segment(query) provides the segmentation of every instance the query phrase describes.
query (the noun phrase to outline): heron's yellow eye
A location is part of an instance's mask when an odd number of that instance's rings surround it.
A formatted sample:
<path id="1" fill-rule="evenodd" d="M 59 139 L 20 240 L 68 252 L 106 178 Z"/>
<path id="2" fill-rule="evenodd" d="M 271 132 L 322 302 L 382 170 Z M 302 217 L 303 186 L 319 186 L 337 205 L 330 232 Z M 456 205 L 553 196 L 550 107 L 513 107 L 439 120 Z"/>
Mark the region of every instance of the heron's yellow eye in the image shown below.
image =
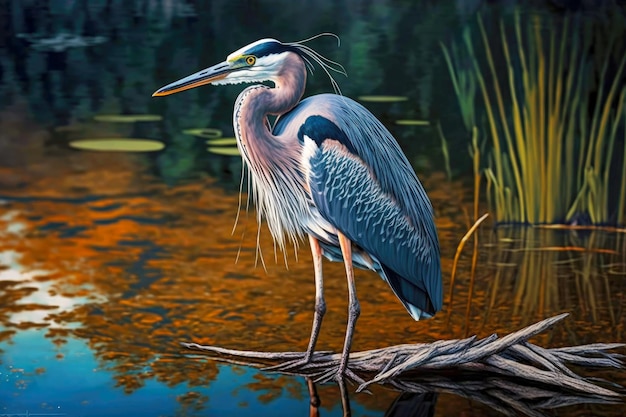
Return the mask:
<path id="1" fill-rule="evenodd" d="M 251 66 L 255 64 L 256 60 L 256 57 L 254 56 L 247 56 L 245 60 L 247 64 Z"/>

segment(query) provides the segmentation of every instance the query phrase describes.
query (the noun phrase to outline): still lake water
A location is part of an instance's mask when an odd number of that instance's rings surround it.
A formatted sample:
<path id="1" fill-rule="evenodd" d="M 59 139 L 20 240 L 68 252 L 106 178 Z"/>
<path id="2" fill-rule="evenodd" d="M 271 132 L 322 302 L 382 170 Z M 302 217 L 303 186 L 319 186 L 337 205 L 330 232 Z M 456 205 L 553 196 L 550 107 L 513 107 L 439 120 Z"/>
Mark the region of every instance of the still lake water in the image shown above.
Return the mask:
<path id="1" fill-rule="evenodd" d="M 470 287 L 472 244 L 467 245 L 461 258 L 452 300 L 448 299 L 452 262 L 458 242 L 472 221 L 471 164 L 457 106 L 439 46 L 477 12 L 506 13 L 513 1 L 494 11 L 494 5 L 471 2 L 423 2 L 419 7 L 405 2 L 319 2 L 315 11 L 307 2 L 133 1 L 11 1 L 1 12 L 0 122 L 0 415 L 53 415 L 238 416 L 309 415 L 310 407 L 305 378 L 264 373 L 250 367 L 221 364 L 184 352 L 178 342 L 191 341 L 237 349 L 278 351 L 306 349 L 314 303 L 312 263 L 305 243 L 296 253 L 275 255 L 270 235 L 262 228 L 258 252 L 255 214 L 242 212 L 233 233 L 238 207 L 240 158 L 206 152 L 205 139 L 182 133 L 186 129 L 212 127 L 232 137 L 231 112 L 239 87 L 207 87 L 157 101 L 149 96 L 158 87 L 223 59 L 228 53 L 260 37 L 298 40 L 323 31 L 337 32 L 343 40 L 339 49 L 329 40 L 320 40 L 313 46 L 345 65 L 350 77 L 338 80 L 345 96 L 384 95 L 405 96 L 405 101 L 382 103 L 364 102 L 392 131 L 415 166 L 434 205 L 441 244 L 445 294 L 444 310 L 433 319 L 414 323 L 383 281 L 372 273 L 357 270 L 357 289 L 362 307 L 352 351 L 360 351 L 398 344 L 510 332 L 551 315 L 569 311 L 570 317 L 533 341 L 544 346 L 626 341 L 626 234 L 609 230 L 579 231 L 485 226 L 480 229 L 474 287 Z M 482 403 L 482 392 L 469 383 L 464 391 L 401 398 L 430 416 L 502 416 L 508 399 L 499 398 L 500 410 Z M 327 313 L 317 349 L 340 350 L 344 338 L 347 298 L 342 264 L 325 263 Z M 77 151 L 69 148 L 70 141 L 95 137 L 146 138 L 164 142 L 165 150 L 149 153 Z M 403 415 L 395 401 L 403 394 L 376 385 L 370 394 L 349 394 L 353 416 Z M 624 405 L 582 405 L 536 411 L 559 416 L 626 415 Z M 439 120 L 449 142 L 453 180 L 446 177 L 439 137 L 427 126 L 397 126 L 397 119 Z M 321 416 L 343 415 L 339 391 L 335 385 L 318 386 Z M 101 114 L 157 114 L 161 120 L 127 123 L 93 120 Z M 625 372 L 591 370 L 587 373 L 626 386 Z M 306 94 L 330 91 L 329 81 L 316 71 Z M 410 33 L 421 42 L 384 47 Z M 557 1 L 540 10 L 541 14 L 565 13 Z M 577 12 L 593 16 L 600 13 L 583 2 Z"/>

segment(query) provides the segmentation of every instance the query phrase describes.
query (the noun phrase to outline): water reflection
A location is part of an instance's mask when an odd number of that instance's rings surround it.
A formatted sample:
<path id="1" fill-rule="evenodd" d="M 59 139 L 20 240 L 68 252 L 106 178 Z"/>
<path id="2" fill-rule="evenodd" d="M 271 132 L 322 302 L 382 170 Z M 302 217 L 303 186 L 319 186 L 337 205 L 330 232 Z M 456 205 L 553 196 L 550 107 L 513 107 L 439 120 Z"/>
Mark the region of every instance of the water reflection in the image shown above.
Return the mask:
<path id="1" fill-rule="evenodd" d="M 169 187 L 151 184 L 151 195 L 122 193 L 130 184 L 123 178 L 109 177 L 108 170 L 118 170 L 111 166 L 100 169 L 97 178 L 111 178 L 106 187 L 111 196 L 77 195 L 72 182 L 55 177 L 57 198 L 6 197 L 0 222 L 0 250 L 3 268 L 0 272 L 0 318 L 4 364 L 11 356 L 14 366 L 22 367 L 25 359 L 15 355 L 15 347 L 49 353 L 34 368 L 56 367 L 55 360 L 73 364 L 77 343 L 84 343 L 94 361 L 91 367 L 102 370 L 117 387 L 110 395 L 119 391 L 141 397 L 157 383 L 177 392 L 176 396 L 195 405 L 211 404 L 211 396 L 199 388 L 222 389 L 227 368 L 205 360 L 192 360 L 182 355 L 178 342 L 187 341 L 253 350 L 303 350 L 308 339 L 314 294 L 308 251 L 301 252 L 297 263 L 290 254 L 288 272 L 281 263 L 266 262 L 267 273 L 255 263 L 257 229 L 253 216 L 231 233 L 239 198 L 205 182 Z M 532 317 L 570 309 L 574 316 L 550 334 L 549 344 L 616 341 L 623 332 L 623 279 L 613 280 L 623 248 L 608 237 L 596 241 L 585 235 L 576 247 L 587 247 L 593 261 L 587 261 L 583 252 L 551 251 L 547 268 L 553 272 L 555 260 L 572 256 L 591 265 L 590 277 L 607 275 L 613 311 L 613 319 L 608 304 L 597 298 L 595 322 L 589 310 L 578 309 L 577 279 L 570 263 L 558 264 L 558 276 L 567 292 L 557 292 L 556 304 L 538 302 L 536 293 L 519 290 L 530 287 L 519 283 L 533 278 L 541 268 L 523 267 L 525 260 L 511 257 L 544 256 L 544 251 L 521 251 L 517 249 L 538 242 L 511 241 L 512 232 L 503 229 L 496 234 L 498 245 L 484 245 L 472 304 L 472 333 L 509 332 Z M 406 321 L 406 313 L 380 279 L 363 272 L 358 275 L 363 312 L 354 345 L 359 350 L 397 344 L 463 336 L 465 319 L 458 308 L 468 290 L 468 280 L 459 279 L 449 327 L 445 315 L 425 322 Z M 463 229 L 463 216 L 448 195 L 463 195 L 463 189 L 437 175 L 425 181 L 439 212 L 445 271 L 449 271 L 456 240 Z M 320 349 L 339 350 L 343 339 L 346 297 L 341 264 L 326 264 L 329 312 L 320 341 Z M 253 383 L 239 381 L 238 385 L 269 405 L 275 406 L 305 385 L 289 377 L 277 378 L 254 372 Z M 355 395 L 351 406 L 382 411 L 393 400 L 390 391 L 374 389 L 374 395 Z M 321 402 L 338 411 L 342 396 L 332 388 L 320 387 Z M 263 231 L 260 249 L 269 262 L 273 254 L 270 237 Z M 21 337 L 35 331 L 54 345 L 28 343 Z M 31 383 L 21 392 L 22 400 L 7 396 L 8 405 L 31 401 Z M 526 237 L 556 245 L 545 236 L 551 231 L 524 232 Z M 602 373 L 612 381 L 624 381 L 618 374 Z M 599 297 L 607 291 L 602 280 L 595 296 Z M 512 262 L 520 266 L 514 274 L 508 271 Z M 521 291 L 518 305 L 509 302 Z M 48 196 L 56 190 L 46 181 Z M 181 386 L 194 387 L 187 396 Z M 549 273 L 541 273 L 541 279 L 552 279 Z M 470 270 L 465 259 L 460 270 Z M 28 376 L 37 382 L 38 373 Z"/>
<path id="2" fill-rule="evenodd" d="M 104 37 L 100 36 L 90 37 L 79 36 L 66 33 L 58 33 L 51 37 L 44 37 L 25 33 L 21 33 L 16 36 L 27 40 L 35 50 L 42 51 L 62 52 L 70 48 L 76 48 L 87 47 L 104 43 L 108 40 Z"/>
<path id="3" fill-rule="evenodd" d="M 559 311 L 572 311 L 581 319 L 594 324 L 614 329 L 615 340 L 623 340 L 623 312 L 619 306 L 624 297 L 623 274 L 624 261 L 626 257 L 625 240 L 626 236 L 621 230 L 582 228 L 572 230 L 547 227 L 529 228 L 501 227 L 489 235 L 489 242 L 485 245 L 487 265 L 493 270 L 488 291 L 488 300 L 483 307 L 485 311 L 484 323 L 488 321 L 490 316 L 502 316 L 501 311 L 493 311 L 505 301 L 501 297 L 512 295 L 512 317 L 523 317 L 522 324 Z M 591 342 L 589 338 L 571 339 L 574 343 Z"/>
<path id="4" fill-rule="evenodd" d="M 402 392 L 395 400 L 385 414 L 384 417 L 432 417 L 435 413 L 435 407 L 437 400 L 437 394 L 432 392 L 416 393 Z"/>
<path id="5" fill-rule="evenodd" d="M 452 93 L 439 49 L 439 41 L 449 36 L 449 29 L 475 12 L 480 2 L 475 2 L 471 7 L 454 1 L 376 5 L 350 0 L 341 2 L 319 1 L 312 9 L 299 3 L 210 1 L 202 0 L 175 0 L 163 2 L 139 0 L 83 1 L 70 2 L 55 0 L 41 2 L 27 0 L 9 2 L 0 14 L 2 20 L 0 42 L 0 94 L 6 98 L 0 107 L 11 105 L 17 99 L 24 99 L 39 122 L 51 127 L 80 125 L 100 113 L 123 114 L 158 113 L 166 121 L 160 126 L 142 126 L 129 133 L 133 137 L 164 141 L 169 146 L 153 160 L 160 175 L 169 180 L 184 178 L 216 161 L 203 154 L 197 143 L 180 133 L 186 129 L 212 126 L 232 135 L 231 110 L 238 87 L 219 89 L 207 94 L 203 91 L 192 91 L 167 100 L 152 100 L 151 94 L 156 86 L 223 59 L 225 54 L 253 40 L 269 36 L 288 41 L 303 39 L 324 30 L 341 35 L 342 47 L 338 49 L 333 43 L 320 44 L 324 55 L 345 65 L 350 74 L 350 81 L 340 83 L 346 96 L 403 96 L 406 102 L 379 107 L 381 119 L 430 118 L 432 114 L 455 115 L 454 100 L 436 100 L 434 84 Z M 390 124 L 396 135 L 413 151 L 438 148 L 423 141 L 414 140 L 415 133 L 409 129 L 397 129 Z M 330 87 L 325 77 L 311 76 L 309 82 L 308 93 L 327 92 Z M 53 140 L 64 145 L 68 139 L 58 134 Z"/>
<path id="6" fill-rule="evenodd" d="M 304 350 L 308 341 L 314 296 L 310 256 L 307 250 L 288 254 L 288 271 L 275 253 L 269 235 L 262 229 L 260 251 L 266 261 L 267 273 L 257 263 L 255 216 L 243 214 L 234 235 L 230 235 L 240 200 L 229 190 L 239 186 L 240 158 L 206 153 L 206 138 L 189 136 L 188 129 L 216 128 L 231 137 L 231 110 L 239 87 L 190 92 L 157 102 L 150 97 L 156 86 L 222 59 L 224 53 L 266 35 L 294 41 L 328 29 L 342 36 L 342 48 L 321 45 L 324 54 L 346 66 L 351 77 L 340 84 L 346 96 L 401 96 L 409 99 L 392 103 L 366 103 L 396 135 L 412 160 L 426 160 L 430 167 L 442 166 L 438 137 L 430 138 L 425 127 L 396 125 L 395 120 L 440 120 L 449 141 L 455 174 L 469 165 L 463 130 L 439 44 L 462 29 L 462 24 L 480 7 L 481 1 L 393 2 L 321 1 L 303 8 L 301 3 L 248 2 L 244 5 L 230 0 L 158 1 L 129 0 L 49 1 L 12 1 L 0 11 L 0 230 L 0 413 L 22 411 L 113 416 L 120 408 L 138 415 L 275 415 L 279 412 L 306 415 L 310 410 L 305 381 L 186 357 L 177 343 L 185 341 L 256 350 Z M 469 294 L 470 250 L 462 256 L 454 302 L 445 304 L 446 313 L 430 321 L 414 323 L 378 276 L 359 270 L 357 276 L 362 312 L 354 342 L 355 351 L 390 345 L 516 330 L 526 323 L 567 310 L 573 314 L 539 343 L 551 345 L 625 340 L 626 274 L 624 234 L 603 231 L 583 232 L 501 228 L 480 233 L 479 263 L 472 298 Z M 460 182 L 448 182 L 440 171 L 422 175 L 436 212 L 446 279 L 458 240 L 467 228 L 463 208 L 470 207 L 471 191 Z M 347 299 L 342 265 L 325 264 L 328 311 L 318 348 L 340 350 L 344 335 Z M 158 140 L 167 147 L 151 156 L 70 151 L 69 141 L 87 138 L 130 137 Z M 429 394 L 406 395 L 375 387 L 372 394 L 349 395 L 354 415 L 383 415 L 399 394 L 396 411 L 406 400 L 427 403 Z M 495 406 L 480 405 L 476 391 L 467 390 L 469 402 L 457 394 L 439 393 L 435 407 L 438 415 L 500 415 Z M 320 415 L 341 415 L 342 397 L 336 386 L 319 386 Z M 98 121 L 96 115 L 158 115 L 162 120 L 116 123 Z M 598 409 L 582 405 L 558 413 L 620 415 L 619 407 Z M 308 93 L 328 92 L 326 77 L 311 76 Z M 34 48 L 35 41 L 58 38 L 66 32 L 74 42 L 57 42 L 53 48 Z M 623 372 L 603 372 L 596 375 L 626 385 Z M 432 380 L 423 390 L 433 392 Z"/>
<path id="7" fill-rule="evenodd" d="M 384 417 L 432 417 L 439 411 L 438 415 L 491 415 L 495 409 L 500 415 L 522 415 L 536 417 L 544 417 L 550 415 L 555 409 L 584 407 L 602 415 L 619 415 L 621 406 L 607 404 L 619 404 L 621 400 L 612 400 L 572 395 L 565 392 L 552 391 L 543 388 L 496 377 L 473 378 L 456 375 L 452 379 L 442 375 L 434 377 L 417 377 L 413 380 L 398 382 L 398 387 L 402 387 L 385 412 Z M 459 409 L 453 410 L 450 404 L 445 404 L 450 398 L 450 394 L 467 398 L 472 405 L 467 412 L 459 413 Z M 315 386 L 308 385 L 312 405 L 319 403 Z M 343 406 L 344 416 L 351 416 L 350 401 L 346 396 Z M 311 415 L 320 416 L 318 407 L 312 407 Z M 478 402 L 482 406 L 475 406 Z"/>

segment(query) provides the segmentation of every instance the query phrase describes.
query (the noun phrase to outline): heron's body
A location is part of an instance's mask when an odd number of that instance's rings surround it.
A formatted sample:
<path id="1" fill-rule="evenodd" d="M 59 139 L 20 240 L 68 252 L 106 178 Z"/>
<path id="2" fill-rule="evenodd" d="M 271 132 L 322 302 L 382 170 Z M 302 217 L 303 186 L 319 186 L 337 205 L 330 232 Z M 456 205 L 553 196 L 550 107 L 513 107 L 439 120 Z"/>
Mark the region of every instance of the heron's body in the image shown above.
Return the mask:
<path id="1" fill-rule="evenodd" d="M 265 38 L 230 54 L 227 61 L 162 88 L 154 95 L 164 95 L 207 83 L 219 84 L 271 80 L 276 86 L 255 85 L 247 88 L 236 99 L 233 121 L 239 148 L 250 174 L 253 194 L 260 219 L 265 219 L 274 239 L 281 248 L 308 235 L 313 253 L 316 285 L 316 311 L 306 361 L 311 358 L 325 309 L 320 256 L 346 263 L 350 299 L 349 320 L 340 373 L 345 369 L 353 328 L 360 311 L 356 297 L 352 265 L 376 271 L 387 282 L 414 319 L 430 317 L 442 308 L 442 289 L 438 242 L 430 201 L 408 161 L 390 132 L 365 108 L 351 99 L 335 94 L 316 95 L 301 101 L 306 83 L 306 67 L 307 57 L 315 60 L 326 69 L 318 54 L 299 44 L 285 44 Z M 279 116 L 274 126 L 270 126 L 268 115 Z"/>
<path id="2" fill-rule="evenodd" d="M 271 202 L 286 200 L 286 204 L 271 204 L 276 213 L 266 212 L 263 217 L 278 224 L 269 226 L 282 236 L 300 236 L 308 234 L 318 239 L 327 259 L 343 262 L 337 235 L 339 229 L 353 242 L 352 261 L 356 266 L 374 270 L 389 283 L 396 295 L 414 318 L 429 317 L 441 308 L 441 294 L 439 254 L 436 231 L 431 221 L 433 214 L 427 197 L 407 159 L 387 129 L 364 107 L 348 98 L 332 94 L 323 94 L 307 98 L 278 119 L 272 134 L 294 148 L 300 159 L 280 158 L 281 164 L 275 166 L 276 156 L 272 159 L 273 169 L 277 171 L 272 186 L 263 186 L 263 192 L 268 203 L 259 205 L 265 207 Z M 291 167 L 298 175 L 281 175 L 289 162 Z M 287 189 L 292 195 L 287 199 L 283 198 Z M 394 170 L 388 169 L 390 160 L 394 162 Z M 300 213 L 294 213 L 294 207 L 299 207 Z"/>

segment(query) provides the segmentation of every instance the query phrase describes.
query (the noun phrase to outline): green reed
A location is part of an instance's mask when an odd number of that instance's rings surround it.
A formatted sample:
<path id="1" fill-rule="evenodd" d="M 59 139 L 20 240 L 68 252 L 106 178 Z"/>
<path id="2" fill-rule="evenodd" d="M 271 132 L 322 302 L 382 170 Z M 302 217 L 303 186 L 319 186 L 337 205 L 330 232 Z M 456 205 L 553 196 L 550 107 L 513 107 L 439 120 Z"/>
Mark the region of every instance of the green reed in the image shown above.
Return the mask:
<path id="1" fill-rule="evenodd" d="M 624 55 L 612 80 L 607 79 L 611 44 L 599 76 L 594 79 L 594 69 L 588 57 L 592 39 L 586 26 L 572 25 L 571 18 L 566 18 L 561 26 L 543 25 L 540 16 L 533 16 L 523 25 L 520 14 L 516 12 L 512 31 L 501 20 L 497 37 L 488 36 L 482 18 L 478 17 L 478 35 L 473 36 L 469 29 L 464 32 L 461 45 L 442 46 L 464 122 L 468 130 L 484 126 L 486 140 L 491 144 L 491 152 L 482 164 L 487 183 L 489 203 L 497 222 L 550 223 L 569 220 L 578 213 L 588 213 L 595 224 L 610 221 L 609 191 L 619 192 L 616 221 L 623 224 L 626 202 L 626 167 L 622 172 L 620 190 L 610 190 L 610 171 L 619 128 L 626 124 L 625 100 L 626 88 L 620 82 L 626 60 Z M 503 58 L 504 68 L 497 69 L 494 58 L 495 51 Z M 481 118 L 477 117 L 475 106 L 479 102 L 485 110 Z M 593 109 L 591 117 L 586 113 Z"/>

